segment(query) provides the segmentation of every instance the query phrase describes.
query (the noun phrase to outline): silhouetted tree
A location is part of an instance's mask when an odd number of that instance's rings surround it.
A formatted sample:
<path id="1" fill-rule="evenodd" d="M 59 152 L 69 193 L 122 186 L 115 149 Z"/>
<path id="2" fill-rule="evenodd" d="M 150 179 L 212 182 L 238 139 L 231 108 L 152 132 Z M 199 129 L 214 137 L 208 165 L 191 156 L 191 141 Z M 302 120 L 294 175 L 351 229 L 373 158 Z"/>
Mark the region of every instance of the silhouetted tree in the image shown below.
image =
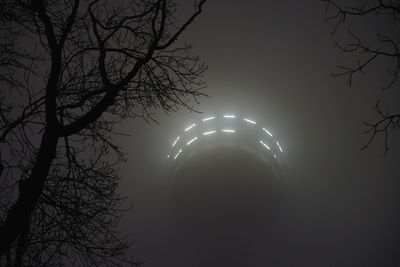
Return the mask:
<path id="1" fill-rule="evenodd" d="M 204 0 L 194 4 L 195 11 L 182 23 L 175 17 L 177 5 L 171 0 L 93 1 L 67 0 L 63 1 L 43 0 L 0 0 L 0 30 L 1 34 L 0 55 L 0 130 L 1 160 L 0 177 L 0 265 L 89 265 L 135 263 L 125 255 L 129 245 L 128 240 L 117 233 L 115 228 L 121 216 L 120 202 L 123 198 L 116 192 L 119 180 L 117 168 L 125 154 L 112 141 L 115 124 L 122 119 L 138 117 L 149 119 L 152 110 L 159 108 L 171 113 L 181 106 L 190 108 L 188 100 L 202 96 L 203 83 L 200 79 L 206 67 L 197 58 L 189 55 L 190 45 L 178 43 L 177 39 L 202 11 Z"/>
<path id="2" fill-rule="evenodd" d="M 327 3 L 326 11 L 328 15 L 326 21 L 334 23 L 333 35 L 337 32 L 341 25 L 347 26 L 352 25 L 352 21 L 348 22 L 349 18 L 354 17 L 361 19 L 367 20 L 374 16 L 382 21 L 386 21 L 384 29 L 384 33 L 377 31 L 377 35 L 378 43 L 372 43 L 371 40 L 365 41 L 372 36 L 367 36 L 361 37 L 361 34 L 356 34 L 349 30 L 351 40 L 344 43 L 340 42 L 336 42 L 336 46 L 344 52 L 356 54 L 360 55 L 360 60 L 352 66 L 339 65 L 340 71 L 332 75 L 335 76 L 347 76 L 350 87 L 354 76 L 366 73 L 368 68 L 383 58 L 393 65 L 387 67 L 388 81 L 382 85 L 382 89 L 386 90 L 397 85 L 400 67 L 400 57 L 399 44 L 400 40 L 398 34 L 400 19 L 400 4 L 399 0 L 354 1 L 350 3 L 348 1 L 330 0 L 322 0 Z M 384 110 L 379 99 L 375 104 L 374 109 L 378 116 L 377 120 L 370 122 L 364 122 L 367 128 L 365 134 L 369 135 L 367 142 L 363 145 L 362 149 L 367 148 L 379 134 L 383 134 L 385 145 L 384 150 L 385 154 L 389 150 L 388 137 L 389 131 L 393 130 L 400 129 L 400 111 L 391 112 Z M 370 27 L 370 25 L 364 25 L 364 29 Z"/>

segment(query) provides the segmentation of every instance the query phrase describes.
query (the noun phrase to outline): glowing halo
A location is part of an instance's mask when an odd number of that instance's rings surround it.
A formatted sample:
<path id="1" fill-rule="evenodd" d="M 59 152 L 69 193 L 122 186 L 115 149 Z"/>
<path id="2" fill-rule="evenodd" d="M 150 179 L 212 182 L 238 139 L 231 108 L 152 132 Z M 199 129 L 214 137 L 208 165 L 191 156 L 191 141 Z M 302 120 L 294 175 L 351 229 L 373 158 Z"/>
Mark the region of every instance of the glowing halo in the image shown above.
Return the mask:
<path id="1" fill-rule="evenodd" d="M 246 117 L 231 113 L 225 113 L 221 115 L 214 114 L 206 116 L 197 121 L 188 122 L 181 133 L 173 138 L 170 144 L 170 150 L 167 157 L 168 162 L 174 167 L 182 163 L 186 155 L 193 154 L 195 150 L 204 151 L 205 148 L 219 146 L 224 143 L 224 140 L 234 144 L 241 149 L 245 149 L 256 154 L 271 166 L 274 172 L 279 178 L 283 178 L 285 171 L 283 156 L 283 149 L 281 144 L 274 137 L 270 129 L 255 120 L 251 117 Z"/>

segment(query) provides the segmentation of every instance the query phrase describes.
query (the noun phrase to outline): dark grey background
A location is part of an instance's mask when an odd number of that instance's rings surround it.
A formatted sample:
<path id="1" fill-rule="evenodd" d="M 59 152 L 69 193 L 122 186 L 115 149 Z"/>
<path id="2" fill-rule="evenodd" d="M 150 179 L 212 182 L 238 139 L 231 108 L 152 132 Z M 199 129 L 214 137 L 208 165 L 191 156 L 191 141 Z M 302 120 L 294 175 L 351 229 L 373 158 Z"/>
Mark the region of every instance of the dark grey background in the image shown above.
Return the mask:
<path id="1" fill-rule="evenodd" d="M 222 150 L 198 155 L 187 162 L 182 170 L 173 177 L 167 177 L 166 155 L 171 142 L 196 115 L 185 110 L 167 116 L 161 112 L 154 115 L 160 124 L 143 122 L 139 119 L 122 122 L 120 130 L 132 135 L 117 140 L 128 153 L 128 162 L 121 167 L 123 178 L 120 191 L 128 196 L 128 203 L 133 203 L 133 209 L 126 214 L 121 225 L 121 231 L 129 233 L 136 241 L 131 253 L 139 259 L 148 261 L 145 266 L 400 266 L 400 186 L 398 164 L 400 153 L 399 135 L 391 134 L 389 155 L 383 156 L 383 139 L 377 139 L 369 149 L 360 152 L 360 148 L 367 139 L 362 133 L 364 129 L 360 119 L 373 119 L 375 115 L 371 109 L 377 98 L 383 98 L 388 107 L 395 107 L 400 94 L 396 87 L 384 93 L 379 88 L 385 78 L 385 61 L 381 61 L 367 70 L 367 76 L 355 76 L 353 88 L 349 88 L 345 78 L 334 78 L 330 75 L 338 64 L 355 63 L 359 56 L 345 55 L 334 47 L 334 40 L 345 38 L 346 28 L 341 29 L 337 36 L 330 35 L 333 25 L 323 23 L 325 5 L 319 1 L 255 1 L 237 1 L 219 0 L 207 2 L 204 12 L 181 39 L 194 45 L 193 53 L 197 54 L 210 66 L 204 78 L 208 85 L 206 92 L 212 97 L 202 100 L 197 109 L 206 112 L 234 111 L 243 114 L 249 114 L 270 126 L 284 148 L 288 174 L 284 189 L 279 188 L 265 165 L 249 154 Z M 355 30 L 364 36 L 375 36 L 377 29 L 388 30 L 389 26 L 371 17 L 365 22 L 354 20 Z M 184 15 L 191 7 L 182 1 Z"/>

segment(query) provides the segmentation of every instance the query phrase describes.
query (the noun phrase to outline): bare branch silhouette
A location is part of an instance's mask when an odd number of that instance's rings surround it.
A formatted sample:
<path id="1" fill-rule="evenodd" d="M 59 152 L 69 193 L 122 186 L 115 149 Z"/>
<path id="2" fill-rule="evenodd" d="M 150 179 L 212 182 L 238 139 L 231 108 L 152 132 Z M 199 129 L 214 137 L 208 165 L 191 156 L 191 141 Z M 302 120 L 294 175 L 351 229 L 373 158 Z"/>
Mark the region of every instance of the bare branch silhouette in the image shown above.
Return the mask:
<path id="1" fill-rule="evenodd" d="M 390 80 L 382 83 L 382 89 L 386 90 L 393 87 L 397 84 L 400 70 L 400 55 L 399 46 L 396 33 L 394 31 L 391 36 L 384 35 L 378 32 L 376 36 L 378 41 L 377 45 L 371 45 L 362 40 L 358 35 L 349 30 L 348 33 L 352 40 L 344 44 L 336 42 L 336 46 L 343 52 L 361 55 L 362 58 L 353 66 L 338 65 L 339 71 L 331 75 L 336 76 L 347 76 L 349 85 L 351 88 L 355 75 L 366 75 L 368 67 L 376 63 L 377 60 L 381 58 L 389 59 L 393 65 L 387 68 L 387 74 Z M 383 19 L 387 18 L 391 18 L 395 29 L 400 21 L 400 2 L 392 0 L 386 1 L 379 0 L 375 1 L 360 1 L 359 5 L 351 5 L 339 4 L 339 1 L 329 0 L 323 0 L 326 4 L 326 11 L 327 15 L 326 22 L 332 22 L 334 26 L 332 34 L 336 33 L 341 25 L 345 24 L 349 17 L 365 17 L 371 14 Z M 388 135 L 390 130 L 396 130 L 400 129 L 398 121 L 398 112 L 387 113 L 383 113 L 381 107 L 381 100 L 373 107 L 379 119 L 373 122 L 363 122 L 367 129 L 364 134 L 369 134 L 369 139 L 361 148 L 366 149 L 375 139 L 378 135 L 383 134 L 384 138 L 384 153 L 386 154 L 389 148 Z"/>
<path id="2" fill-rule="evenodd" d="M 176 41 L 202 11 L 205 0 L 196 3 L 192 14 L 183 23 L 174 16 L 177 6 L 172 0 L 154 0 L 110 1 L 104 0 L 82 1 L 78 0 L 58 1 L 32 0 L 28 1 L 0 0 L 0 27 L 2 32 L 0 50 L 0 84 L 2 88 L 0 98 L 0 144 L 1 148 L 0 185 L 0 264 L 20 266 L 31 265 L 117 265 L 124 263 L 139 264 L 134 259 L 126 258 L 125 254 L 130 244 L 127 238 L 119 235 L 115 228 L 124 210 L 121 206 L 124 199 L 116 191 L 120 178 L 117 173 L 119 163 L 125 160 L 125 154 L 113 142 L 115 123 L 126 118 L 138 118 L 151 119 L 151 112 L 161 108 L 167 113 L 176 111 L 180 106 L 192 109 L 190 98 L 196 102 L 205 95 L 202 91 L 205 85 L 201 79 L 206 67 L 198 58 L 189 54 L 190 46 Z"/>

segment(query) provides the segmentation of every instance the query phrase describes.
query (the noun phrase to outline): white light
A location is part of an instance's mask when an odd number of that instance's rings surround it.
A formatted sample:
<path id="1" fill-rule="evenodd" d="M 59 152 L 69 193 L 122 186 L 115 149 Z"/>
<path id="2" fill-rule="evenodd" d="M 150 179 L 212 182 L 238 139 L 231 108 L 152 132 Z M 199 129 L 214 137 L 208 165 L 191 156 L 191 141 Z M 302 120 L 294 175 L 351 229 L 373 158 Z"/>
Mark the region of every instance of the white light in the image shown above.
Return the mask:
<path id="1" fill-rule="evenodd" d="M 270 150 L 270 147 L 264 143 L 264 142 L 260 140 L 259 142 L 269 150 Z"/>
<path id="2" fill-rule="evenodd" d="M 267 129 L 263 128 L 264 131 L 272 137 L 272 135 Z"/>
<path id="3" fill-rule="evenodd" d="M 172 147 L 174 147 L 180 138 L 180 136 L 178 136 L 174 142 L 173 141 Z"/>
<path id="4" fill-rule="evenodd" d="M 182 151 L 182 149 L 180 149 L 176 155 L 175 154 L 174 159 L 178 159 L 177 158 Z"/>
<path id="5" fill-rule="evenodd" d="M 222 117 L 227 118 L 236 118 L 236 116 L 234 115 L 225 115 Z"/>
<path id="6" fill-rule="evenodd" d="M 192 139 L 188 142 L 187 141 L 187 145 L 189 145 L 194 142 L 194 141 L 198 139 L 199 138 L 195 137 Z"/>
<path id="7" fill-rule="evenodd" d="M 256 122 L 246 118 L 244 118 L 244 121 L 248 122 L 252 124 L 256 124 Z"/>
<path id="8" fill-rule="evenodd" d="M 274 153 L 273 157 L 276 159 L 277 159 L 277 157 Z"/>
<path id="9" fill-rule="evenodd" d="M 231 133 L 235 133 L 236 131 L 235 130 L 227 129 L 223 129 L 222 132 Z"/>
<path id="10" fill-rule="evenodd" d="M 276 143 L 281 152 L 283 152 L 283 151 L 279 143 L 277 141 Z"/>
<path id="11" fill-rule="evenodd" d="M 215 118 L 215 116 L 211 116 L 213 117 L 204 118 L 203 121 L 207 121 L 211 120 Z"/>
<path id="12" fill-rule="evenodd" d="M 171 158 L 170 157 L 169 153 L 167 156 L 167 159 Z"/>
<path id="13" fill-rule="evenodd" d="M 185 132 L 188 131 L 195 126 L 197 125 L 195 124 L 193 124 L 191 125 L 185 129 Z"/>
<path id="14" fill-rule="evenodd" d="M 207 131 L 209 132 L 204 132 L 203 135 L 210 135 L 215 133 L 217 131 Z"/>

